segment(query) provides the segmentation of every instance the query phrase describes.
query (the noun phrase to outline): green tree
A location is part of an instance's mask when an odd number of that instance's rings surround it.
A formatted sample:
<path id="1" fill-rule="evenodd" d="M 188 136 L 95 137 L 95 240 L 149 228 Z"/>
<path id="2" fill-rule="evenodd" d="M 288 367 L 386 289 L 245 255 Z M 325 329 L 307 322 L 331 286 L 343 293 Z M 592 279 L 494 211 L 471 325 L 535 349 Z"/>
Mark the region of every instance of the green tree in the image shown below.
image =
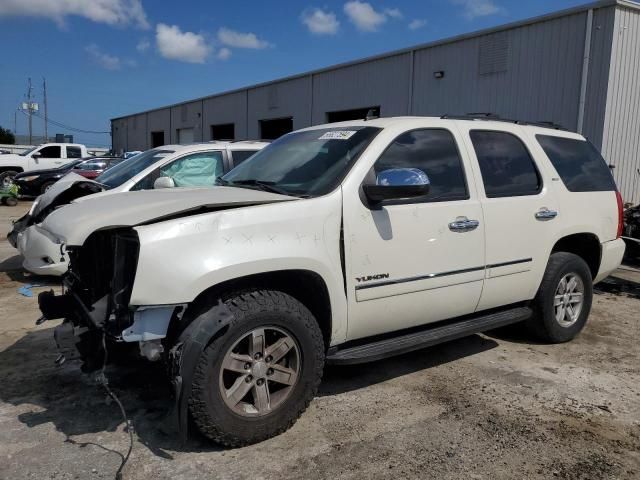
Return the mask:
<path id="1" fill-rule="evenodd" d="M 13 132 L 0 126 L 0 144 L 15 144 L 15 136 Z"/>

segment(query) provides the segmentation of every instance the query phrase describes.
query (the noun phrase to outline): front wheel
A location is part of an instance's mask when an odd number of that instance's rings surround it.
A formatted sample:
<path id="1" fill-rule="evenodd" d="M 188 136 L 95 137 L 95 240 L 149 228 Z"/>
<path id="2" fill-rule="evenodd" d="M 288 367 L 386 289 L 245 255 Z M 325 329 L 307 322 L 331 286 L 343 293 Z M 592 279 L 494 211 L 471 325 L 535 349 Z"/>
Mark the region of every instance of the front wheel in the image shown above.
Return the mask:
<path id="1" fill-rule="evenodd" d="M 16 171 L 10 170 L 6 170 L 8 171 L 1 172 L 0 175 L 0 189 L 2 189 L 6 190 L 10 188 L 13 182 L 14 177 L 19 173 Z"/>
<path id="2" fill-rule="evenodd" d="M 533 302 L 534 315 L 529 322 L 530 329 L 541 339 L 552 343 L 561 343 L 571 340 L 579 334 L 586 324 L 591 309 L 593 293 L 592 278 L 589 267 L 581 257 L 567 252 L 558 252 L 551 255 L 539 290 Z"/>
<path id="3" fill-rule="evenodd" d="M 202 353 L 195 371 L 189 405 L 191 415 L 200 431 L 210 439 L 227 446 L 236 447 L 259 442 L 283 432 L 295 423 L 315 395 L 321 379 L 324 363 L 324 341 L 318 324 L 308 309 L 294 298 L 282 292 L 265 290 L 252 290 L 231 296 L 225 302 L 234 317 L 224 335 L 213 340 Z"/>

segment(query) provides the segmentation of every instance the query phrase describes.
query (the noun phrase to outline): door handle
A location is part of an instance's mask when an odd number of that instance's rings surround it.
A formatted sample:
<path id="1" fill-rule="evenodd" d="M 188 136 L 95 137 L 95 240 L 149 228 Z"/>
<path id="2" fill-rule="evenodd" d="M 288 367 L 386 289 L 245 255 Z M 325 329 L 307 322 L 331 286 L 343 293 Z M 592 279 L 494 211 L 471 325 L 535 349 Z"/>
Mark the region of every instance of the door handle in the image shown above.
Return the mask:
<path id="1" fill-rule="evenodd" d="M 479 226 L 480 222 L 477 220 L 471 220 L 464 216 L 462 217 L 457 217 L 455 221 L 449 223 L 449 229 L 454 232 L 462 233 L 474 230 Z"/>
<path id="2" fill-rule="evenodd" d="M 557 211 L 548 209 L 549 208 L 543 207 L 539 210 L 539 211 L 535 213 L 535 218 L 539 220 L 549 220 L 554 218 L 557 217 L 558 213 Z"/>

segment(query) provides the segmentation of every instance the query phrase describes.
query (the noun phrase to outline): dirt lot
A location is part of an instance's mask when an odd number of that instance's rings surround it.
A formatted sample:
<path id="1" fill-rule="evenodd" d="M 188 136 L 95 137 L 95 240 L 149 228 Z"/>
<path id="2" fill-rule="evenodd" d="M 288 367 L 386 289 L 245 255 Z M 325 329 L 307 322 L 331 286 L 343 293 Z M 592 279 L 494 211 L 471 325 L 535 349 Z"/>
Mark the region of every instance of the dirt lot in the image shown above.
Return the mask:
<path id="1" fill-rule="evenodd" d="M 551 479 L 640 479 L 640 269 L 625 266 L 599 287 L 589 325 L 577 340 L 565 345 L 539 345 L 513 333 L 476 336 L 370 365 L 327 369 L 319 395 L 292 429 L 281 436 L 248 448 L 224 450 L 196 436 L 183 448 L 176 439 L 162 434 L 158 428 L 170 403 L 168 389 L 160 367 L 143 363 L 108 369 L 111 385 L 120 396 L 135 427 L 135 446 L 124 476 L 128 479 L 156 478 L 160 479 L 215 478 L 225 479 L 318 478 Z M 76 364 L 54 367 L 53 321 L 37 328 L 33 321 L 38 318 L 36 299 L 17 294 L 23 284 L 54 285 L 34 288 L 34 293 L 57 286 L 55 279 L 29 277 L 20 270 L 20 259 L 6 241 L 0 241 L 0 479 L 61 479 L 112 478 L 129 443 L 117 405 L 106 402 L 104 393 L 81 374 Z M 15 208 L 0 207 L 0 232 L 7 232 L 10 222 L 29 208 L 27 202 Z"/>

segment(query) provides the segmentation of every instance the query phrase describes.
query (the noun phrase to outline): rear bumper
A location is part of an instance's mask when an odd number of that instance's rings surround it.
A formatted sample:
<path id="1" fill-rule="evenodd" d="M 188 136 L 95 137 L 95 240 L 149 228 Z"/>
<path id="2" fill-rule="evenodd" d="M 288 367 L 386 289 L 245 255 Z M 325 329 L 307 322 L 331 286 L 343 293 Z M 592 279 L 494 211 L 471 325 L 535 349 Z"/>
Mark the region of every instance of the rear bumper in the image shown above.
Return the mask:
<path id="1" fill-rule="evenodd" d="M 601 246 L 602 250 L 600 266 L 598 273 L 594 280 L 594 283 L 601 281 L 609 275 L 621 265 L 625 250 L 625 242 L 620 238 L 615 240 L 603 243 Z"/>

